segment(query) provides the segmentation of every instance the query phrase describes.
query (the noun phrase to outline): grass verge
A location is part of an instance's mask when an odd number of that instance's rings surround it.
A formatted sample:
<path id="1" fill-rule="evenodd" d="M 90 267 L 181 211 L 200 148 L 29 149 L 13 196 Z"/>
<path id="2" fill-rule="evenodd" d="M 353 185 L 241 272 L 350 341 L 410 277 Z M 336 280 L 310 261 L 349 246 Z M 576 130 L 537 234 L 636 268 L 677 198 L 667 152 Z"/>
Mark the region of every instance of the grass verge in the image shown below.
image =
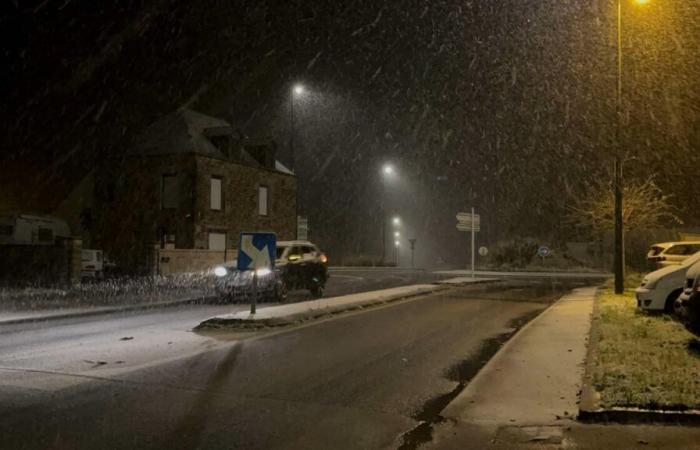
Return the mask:
<path id="1" fill-rule="evenodd" d="M 594 357 L 595 365 L 593 382 L 599 394 L 602 408 L 621 407 L 637 407 L 647 409 L 670 409 L 675 410 L 700 409 L 700 357 L 695 337 L 680 324 L 667 315 L 651 315 L 637 310 L 633 292 L 629 291 L 622 295 L 615 295 L 610 289 L 601 291 L 595 318 L 598 334 Z"/>

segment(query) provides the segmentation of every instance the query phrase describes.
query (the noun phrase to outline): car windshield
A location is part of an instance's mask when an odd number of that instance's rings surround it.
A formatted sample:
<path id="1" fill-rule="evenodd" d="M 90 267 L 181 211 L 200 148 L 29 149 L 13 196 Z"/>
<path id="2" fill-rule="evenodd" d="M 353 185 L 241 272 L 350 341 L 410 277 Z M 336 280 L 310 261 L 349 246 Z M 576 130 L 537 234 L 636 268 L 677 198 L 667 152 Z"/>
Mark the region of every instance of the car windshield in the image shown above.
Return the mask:
<path id="1" fill-rule="evenodd" d="M 293 449 L 566 448 L 700 447 L 700 431 L 686 422 L 700 421 L 700 306 L 677 300 L 679 272 L 700 259 L 700 63 L 700 0 L 3 0 L 0 27 L 0 449 Z M 656 427 L 660 417 L 674 420 L 672 426 Z"/>

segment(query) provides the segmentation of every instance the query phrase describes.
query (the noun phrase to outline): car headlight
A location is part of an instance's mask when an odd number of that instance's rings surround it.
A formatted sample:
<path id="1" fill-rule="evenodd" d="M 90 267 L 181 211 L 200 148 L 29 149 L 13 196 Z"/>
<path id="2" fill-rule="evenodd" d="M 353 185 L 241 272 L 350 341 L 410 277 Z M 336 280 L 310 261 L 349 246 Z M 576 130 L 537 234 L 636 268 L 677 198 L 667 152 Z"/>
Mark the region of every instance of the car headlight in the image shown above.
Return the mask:
<path id="1" fill-rule="evenodd" d="M 272 273 L 271 269 L 267 268 L 261 268 L 256 271 L 258 277 L 263 277 L 268 275 Z"/>
<path id="2" fill-rule="evenodd" d="M 218 277 L 223 277 L 227 275 L 228 273 L 227 269 L 225 267 L 221 266 L 217 266 L 214 270 L 214 274 Z"/>
<path id="3" fill-rule="evenodd" d="M 658 281 L 659 280 L 644 280 L 641 285 L 643 287 L 647 289 L 654 289 Z"/>

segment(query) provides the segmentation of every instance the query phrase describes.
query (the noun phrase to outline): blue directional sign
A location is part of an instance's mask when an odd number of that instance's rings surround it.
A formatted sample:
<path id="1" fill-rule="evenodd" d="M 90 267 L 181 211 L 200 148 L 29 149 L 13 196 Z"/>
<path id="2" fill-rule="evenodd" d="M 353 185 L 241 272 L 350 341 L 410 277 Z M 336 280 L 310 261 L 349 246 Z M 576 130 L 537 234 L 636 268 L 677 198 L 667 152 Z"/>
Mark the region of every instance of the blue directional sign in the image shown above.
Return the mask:
<path id="1" fill-rule="evenodd" d="M 544 258 L 550 255 L 551 254 L 551 250 L 546 246 L 540 246 L 537 251 L 538 256 L 539 256 L 542 258 Z"/>
<path id="2" fill-rule="evenodd" d="M 238 250 L 237 267 L 239 271 L 254 270 L 265 268 L 273 269 L 276 256 L 276 245 L 277 239 L 275 233 L 259 233 L 243 232 L 240 236 L 240 240 Z"/>

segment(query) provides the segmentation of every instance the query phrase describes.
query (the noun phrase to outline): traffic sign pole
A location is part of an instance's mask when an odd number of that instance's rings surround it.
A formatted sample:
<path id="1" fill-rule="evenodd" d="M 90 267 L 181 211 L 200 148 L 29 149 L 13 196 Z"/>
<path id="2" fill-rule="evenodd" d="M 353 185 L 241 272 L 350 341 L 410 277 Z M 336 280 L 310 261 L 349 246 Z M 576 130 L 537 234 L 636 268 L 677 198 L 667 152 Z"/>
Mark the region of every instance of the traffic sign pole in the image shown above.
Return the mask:
<path id="1" fill-rule="evenodd" d="M 257 283 L 258 274 L 257 276 L 257 269 L 253 269 L 253 280 L 252 284 L 253 288 L 253 294 L 251 303 L 250 312 L 251 315 L 255 315 L 256 313 L 257 296 L 258 294 Z"/>
<path id="2" fill-rule="evenodd" d="M 474 208 L 471 208 L 471 266 L 472 278 L 475 278 L 475 225 Z"/>

